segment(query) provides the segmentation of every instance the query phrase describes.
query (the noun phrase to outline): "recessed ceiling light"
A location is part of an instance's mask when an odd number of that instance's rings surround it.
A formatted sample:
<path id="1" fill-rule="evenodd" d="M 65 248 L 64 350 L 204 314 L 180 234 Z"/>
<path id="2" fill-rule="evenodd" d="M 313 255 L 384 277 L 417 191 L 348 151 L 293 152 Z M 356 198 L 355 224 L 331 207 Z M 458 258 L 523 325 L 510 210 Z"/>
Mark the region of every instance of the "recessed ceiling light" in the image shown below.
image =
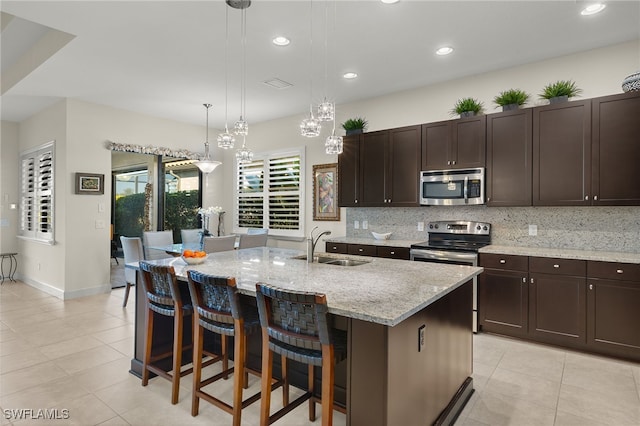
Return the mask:
<path id="1" fill-rule="evenodd" d="M 453 52 L 454 49 L 453 48 L 448 46 L 444 46 L 444 47 L 439 48 L 436 50 L 436 54 L 439 55 L 444 56 L 442 55 L 447 55 Z"/>
<path id="2" fill-rule="evenodd" d="M 358 77 L 358 74 L 354 72 L 347 72 L 343 74 L 343 77 L 346 79 L 354 79 Z"/>
<path id="3" fill-rule="evenodd" d="M 282 36 L 278 36 L 273 39 L 273 44 L 277 45 L 278 46 L 286 46 L 290 44 L 290 40 L 286 37 Z"/>
<path id="4" fill-rule="evenodd" d="M 400 0 L 380 0 L 383 2 L 381 3 L 390 4 L 394 4 L 398 2 Z"/>
<path id="5" fill-rule="evenodd" d="M 586 16 L 596 14 L 600 12 L 605 9 L 606 5 L 603 3 L 594 3 L 586 7 L 581 11 L 581 15 Z"/>

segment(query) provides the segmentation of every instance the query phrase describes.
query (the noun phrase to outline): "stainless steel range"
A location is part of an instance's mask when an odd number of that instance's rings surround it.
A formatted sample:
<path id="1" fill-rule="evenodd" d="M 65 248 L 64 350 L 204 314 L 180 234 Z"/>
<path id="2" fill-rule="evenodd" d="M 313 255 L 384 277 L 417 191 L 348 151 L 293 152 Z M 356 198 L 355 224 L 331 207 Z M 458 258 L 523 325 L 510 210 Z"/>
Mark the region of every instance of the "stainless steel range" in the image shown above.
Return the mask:
<path id="1" fill-rule="evenodd" d="M 411 245 L 410 260 L 417 261 L 475 266 L 478 264 L 478 250 L 491 243 L 491 225 L 488 223 L 468 221 L 437 221 L 427 223 L 428 241 Z M 473 331 L 477 333 L 477 277 L 473 278 Z"/>

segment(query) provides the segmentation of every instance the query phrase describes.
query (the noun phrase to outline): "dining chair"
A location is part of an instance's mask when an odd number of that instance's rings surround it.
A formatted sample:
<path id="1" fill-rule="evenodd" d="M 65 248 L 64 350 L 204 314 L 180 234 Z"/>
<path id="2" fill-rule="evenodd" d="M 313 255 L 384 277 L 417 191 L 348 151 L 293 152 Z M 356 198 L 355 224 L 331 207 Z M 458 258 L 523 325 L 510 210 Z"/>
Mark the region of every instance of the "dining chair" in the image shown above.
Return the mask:
<path id="1" fill-rule="evenodd" d="M 174 242 L 173 237 L 173 233 L 170 229 L 165 231 L 147 231 L 143 232 L 143 242 L 145 258 L 147 260 L 155 260 L 170 257 L 166 252 L 162 250 L 153 249 L 150 247 L 159 247 L 172 245 Z"/>
<path id="2" fill-rule="evenodd" d="M 200 243 L 201 229 L 181 229 L 181 241 L 183 245 L 187 244 L 191 245 L 195 245 Z"/>
<path id="3" fill-rule="evenodd" d="M 211 253 L 225 251 L 234 250 L 235 246 L 236 236 L 234 235 L 227 235 L 229 236 L 215 237 L 204 237 L 203 250 L 207 253 Z"/>
<path id="4" fill-rule="evenodd" d="M 316 416 L 316 402 L 321 402 L 322 412 L 322 426 L 332 426 L 334 403 L 334 372 L 336 363 L 347 358 L 347 335 L 345 331 L 335 329 L 331 327 L 331 317 L 328 312 L 327 300 L 325 294 L 290 290 L 275 287 L 265 283 L 256 283 L 256 294 L 259 316 L 262 329 L 262 367 L 260 425 L 267 426 L 306 401 L 309 401 L 309 421 L 314 421 Z M 289 403 L 287 371 L 287 358 L 308 365 L 308 387 L 305 393 Z M 270 405 L 272 386 L 273 353 L 281 355 L 281 373 L 283 382 L 283 408 L 270 415 Z M 321 398 L 316 397 L 314 372 L 316 367 L 321 367 Z"/>
<path id="5" fill-rule="evenodd" d="M 123 251 L 125 264 L 134 262 L 138 262 L 145 259 L 141 239 L 138 237 L 129 237 L 121 236 L 120 238 Z M 137 284 L 137 271 L 134 269 L 125 267 L 124 269 L 125 283 L 126 285 L 123 303 L 122 307 L 126 307 L 131 287 Z"/>
<path id="6" fill-rule="evenodd" d="M 240 234 L 239 245 L 239 249 L 257 247 L 262 247 L 267 246 L 268 234 L 264 233 L 262 234 L 256 234 L 252 235 L 248 234 Z"/>

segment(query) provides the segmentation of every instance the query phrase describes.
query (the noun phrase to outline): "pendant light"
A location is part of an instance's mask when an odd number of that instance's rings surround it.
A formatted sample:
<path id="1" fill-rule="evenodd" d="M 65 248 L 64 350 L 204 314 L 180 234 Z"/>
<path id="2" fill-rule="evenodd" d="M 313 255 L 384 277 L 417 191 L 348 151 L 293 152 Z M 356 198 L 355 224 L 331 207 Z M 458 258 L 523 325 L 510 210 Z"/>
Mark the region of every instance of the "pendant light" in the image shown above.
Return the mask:
<path id="1" fill-rule="evenodd" d="M 246 115 L 246 8 L 248 8 L 251 2 L 237 2 L 227 2 L 231 7 L 240 8 L 241 10 L 241 32 L 242 54 L 241 77 L 240 98 L 240 119 L 234 123 L 234 131 L 235 135 L 240 135 L 244 136 L 248 135 L 248 124 L 245 119 Z"/>
<path id="2" fill-rule="evenodd" d="M 328 85 L 327 81 L 328 79 L 328 11 L 327 0 L 325 0 L 325 47 L 324 45 L 325 53 L 325 73 L 324 90 L 325 94 L 324 97 L 323 102 L 318 105 L 317 112 L 317 116 L 318 120 L 323 121 L 333 121 L 335 118 L 335 111 L 334 104 L 328 101 L 326 96 Z"/>
<path id="3" fill-rule="evenodd" d="M 219 148 L 228 149 L 233 148 L 235 143 L 235 139 L 234 135 L 229 132 L 228 127 L 228 25 L 228 8 L 225 8 L 225 131 L 217 136 L 217 144 Z"/>
<path id="4" fill-rule="evenodd" d="M 209 104 L 203 104 L 206 109 L 206 131 L 205 148 L 205 152 L 204 157 L 200 160 L 194 163 L 201 171 L 203 173 L 207 174 L 212 172 L 215 168 L 222 163 L 218 161 L 211 160 L 209 152 L 209 142 L 208 138 L 209 124 L 209 108 L 213 105 Z"/>
<path id="5" fill-rule="evenodd" d="M 310 3 L 310 46 L 309 50 L 310 54 L 310 105 L 309 116 L 301 122 L 300 127 L 301 135 L 307 137 L 315 137 L 319 136 L 321 129 L 320 121 L 314 117 L 313 112 L 313 57 L 312 53 L 313 43 L 313 1 L 311 0 Z"/>
<path id="6" fill-rule="evenodd" d="M 331 110 L 333 125 L 332 134 L 326 138 L 325 145 L 325 154 L 341 154 L 343 151 L 343 137 L 335 134 L 336 125 L 335 108 L 335 104 L 331 104 Z M 336 17 L 336 4 L 334 0 L 333 32 L 335 35 Z M 326 0 L 325 1 L 325 21 L 327 18 Z M 325 64 L 325 81 L 326 79 L 327 69 Z M 325 48 L 326 50 L 327 43 L 325 39 Z M 320 104 L 320 108 L 324 104 Z M 326 21 L 325 22 L 325 28 L 326 26 Z"/>

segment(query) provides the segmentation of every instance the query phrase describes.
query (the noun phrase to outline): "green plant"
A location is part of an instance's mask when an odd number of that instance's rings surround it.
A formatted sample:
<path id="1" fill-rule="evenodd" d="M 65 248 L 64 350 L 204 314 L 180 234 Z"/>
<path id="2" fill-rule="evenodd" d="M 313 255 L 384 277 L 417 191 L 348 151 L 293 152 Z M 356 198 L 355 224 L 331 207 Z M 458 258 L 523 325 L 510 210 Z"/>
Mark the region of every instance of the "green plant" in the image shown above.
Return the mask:
<path id="1" fill-rule="evenodd" d="M 551 83 L 544 87 L 542 92 L 539 96 L 543 99 L 550 99 L 556 97 L 566 96 L 570 98 L 575 96 L 581 93 L 583 91 L 577 87 L 575 82 L 571 80 L 560 80 L 553 83 Z"/>
<path id="2" fill-rule="evenodd" d="M 483 103 L 473 98 L 462 98 L 457 101 L 451 111 L 451 116 L 460 115 L 467 112 L 480 113 L 483 109 Z"/>
<path id="3" fill-rule="evenodd" d="M 494 102 L 499 106 L 503 106 L 513 104 L 522 105 L 526 103 L 529 98 L 529 94 L 522 90 L 518 89 L 508 89 L 510 90 L 503 91 L 498 95 L 494 98 Z"/>
<path id="4" fill-rule="evenodd" d="M 355 130 L 360 129 L 364 130 L 368 124 L 368 123 L 365 118 L 358 117 L 357 118 L 349 119 L 342 123 L 342 126 L 344 130 Z"/>

